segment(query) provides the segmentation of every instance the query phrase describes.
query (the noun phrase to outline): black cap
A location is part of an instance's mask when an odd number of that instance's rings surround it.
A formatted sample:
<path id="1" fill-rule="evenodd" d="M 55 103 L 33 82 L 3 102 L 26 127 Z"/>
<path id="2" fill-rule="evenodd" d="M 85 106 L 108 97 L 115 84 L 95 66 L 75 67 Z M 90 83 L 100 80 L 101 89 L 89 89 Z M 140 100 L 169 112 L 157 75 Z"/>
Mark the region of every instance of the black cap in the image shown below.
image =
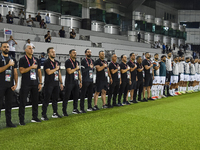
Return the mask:
<path id="1" fill-rule="evenodd" d="M 45 53 L 43 52 L 40 54 L 43 56 L 45 56 Z"/>

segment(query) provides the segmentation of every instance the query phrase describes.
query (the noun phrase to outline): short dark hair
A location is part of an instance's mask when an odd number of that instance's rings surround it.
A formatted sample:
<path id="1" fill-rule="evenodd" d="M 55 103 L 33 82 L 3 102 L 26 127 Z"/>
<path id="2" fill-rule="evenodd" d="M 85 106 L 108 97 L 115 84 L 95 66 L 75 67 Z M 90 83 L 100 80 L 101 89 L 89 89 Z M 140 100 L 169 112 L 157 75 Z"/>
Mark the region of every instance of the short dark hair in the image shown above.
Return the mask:
<path id="1" fill-rule="evenodd" d="M 135 53 L 132 53 L 134 52 L 130 53 L 130 57 Z"/>
<path id="2" fill-rule="evenodd" d="M 27 41 L 29 40 L 31 39 L 27 39 Z"/>
<path id="3" fill-rule="evenodd" d="M 154 56 L 158 55 L 158 53 L 155 53 Z"/>
<path id="4" fill-rule="evenodd" d="M 168 54 L 172 52 L 170 52 L 170 51 L 166 53 Z"/>
<path id="5" fill-rule="evenodd" d="M 174 59 L 178 57 L 176 54 L 173 58 Z"/>
<path id="6" fill-rule="evenodd" d="M 146 52 L 145 55 L 149 53 L 150 52 Z"/>
<path id="7" fill-rule="evenodd" d="M 137 56 L 136 60 L 137 59 L 138 59 L 142 56 Z"/>
<path id="8" fill-rule="evenodd" d="M 187 57 L 186 56 L 186 60 L 191 58 Z"/>
<path id="9" fill-rule="evenodd" d="M 1 43 L 1 48 L 2 46 L 2 45 L 7 43 L 8 45 L 8 42 L 6 41 L 2 42 Z"/>
<path id="10" fill-rule="evenodd" d="M 162 54 L 161 59 L 167 56 L 163 55 Z"/>
<path id="11" fill-rule="evenodd" d="M 46 32 L 51 32 L 49 30 Z"/>
<path id="12" fill-rule="evenodd" d="M 73 51 L 77 51 L 75 49 L 71 49 L 69 52 L 70 55 Z"/>
<path id="13" fill-rule="evenodd" d="M 105 52 L 102 50 L 100 51 L 99 52 L 99 56 L 101 52 Z"/>
<path id="14" fill-rule="evenodd" d="M 88 47 L 85 51 L 86 54 L 88 50 L 90 50 Z"/>
<path id="15" fill-rule="evenodd" d="M 47 49 L 47 53 L 49 53 L 50 49 L 54 49 L 54 47 L 50 47 Z"/>
<path id="16" fill-rule="evenodd" d="M 125 54 L 122 54 L 121 56 L 121 60 L 122 59 Z"/>

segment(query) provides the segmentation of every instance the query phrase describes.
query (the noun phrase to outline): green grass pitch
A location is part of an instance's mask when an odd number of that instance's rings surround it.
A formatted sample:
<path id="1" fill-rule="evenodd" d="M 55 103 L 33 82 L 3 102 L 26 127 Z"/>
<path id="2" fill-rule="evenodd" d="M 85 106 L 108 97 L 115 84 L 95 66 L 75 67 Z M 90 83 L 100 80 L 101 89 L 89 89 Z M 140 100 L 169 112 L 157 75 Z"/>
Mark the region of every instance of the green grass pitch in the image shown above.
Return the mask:
<path id="1" fill-rule="evenodd" d="M 31 117 L 31 108 L 26 108 L 26 125 L 15 128 L 5 128 L 5 121 L 4 112 L 2 112 L 0 123 L 0 150 L 20 150 L 29 149 L 33 150 L 42 149 L 88 150 L 125 150 L 123 149 L 133 150 L 137 149 L 146 150 L 152 149 L 159 150 L 196 150 L 200 149 L 200 92 L 198 93 L 189 94 L 152 101 L 135 104 L 129 106 L 117 107 L 110 109 L 103 109 L 93 112 L 87 112 L 86 114 L 72 115 L 58 119 L 52 119 L 51 117 L 52 113 L 51 104 L 48 108 L 48 113 L 49 121 L 44 121 L 41 123 L 30 123 Z M 13 124 L 18 124 L 18 110 L 12 110 Z M 69 103 L 68 112 L 70 115 L 72 111 L 72 103 Z M 62 114 L 61 112 L 62 104 L 58 104 L 59 113 Z M 99 108 L 102 104 L 100 98 L 98 102 Z M 39 107 L 39 117 L 41 117 L 41 107 Z"/>

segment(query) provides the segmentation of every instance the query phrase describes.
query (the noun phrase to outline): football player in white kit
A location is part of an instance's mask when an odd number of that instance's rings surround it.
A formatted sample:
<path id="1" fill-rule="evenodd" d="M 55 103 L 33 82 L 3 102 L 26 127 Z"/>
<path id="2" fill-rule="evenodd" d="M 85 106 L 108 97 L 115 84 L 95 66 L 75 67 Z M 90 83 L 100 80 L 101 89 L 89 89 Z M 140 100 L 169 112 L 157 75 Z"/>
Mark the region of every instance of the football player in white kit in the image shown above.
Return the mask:
<path id="1" fill-rule="evenodd" d="M 167 96 L 171 96 L 173 95 L 170 95 L 169 90 L 169 86 L 171 78 L 172 70 L 172 62 L 171 57 L 172 53 L 170 51 L 167 55 L 166 62 L 166 84 L 165 88 L 167 88 Z M 163 93 L 164 95 L 166 94 L 164 93 Z M 165 92 L 165 89 L 164 90 Z"/>
<path id="2" fill-rule="evenodd" d="M 190 67 L 190 58 L 188 57 L 186 57 L 186 60 L 184 64 L 184 82 L 183 86 L 184 90 L 183 88 L 184 92 L 185 92 L 189 91 L 187 89 L 187 82 L 189 81 Z"/>
<path id="3" fill-rule="evenodd" d="M 183 94 L 185 93 L 183 89 L 184 81 L 184 67 L 185 59 L 183 55 L 181 58 L 179 56 L 179 92 Z"/>
<path id="4" fill-rule="evenodd" d="M 195 62 L 194 66 L 195 64 L 195 72 L 196 70 L 195 79 L 197 79 L 193 82 L 195 82 L 194 85 L 195 83 L 194 91 L 196 91 L 197 93 L 198 89 L 199 82 L 198 79 L 198 70 L 199 68 L 198 57 L 195 57 L 194 64 Z"/>
<path id="5" fill-rule="evenodd" d="M 153 84 L 151 88 L 152 98 L 153 99 L 157 99 L 161 97 L 159 97 L 159 93 L 160 89 L 159 91 L 160 77 L 159 75 L 160 71 L 159 72 L 160 65 L 158 59 L 159 55 L 156 53 L 154 56 L 153 66 L 154 74 Z"/>
<path id="6" fill-rule="evenodd" d="M 196 80 L 195 77 L 196 72 L 195 69 L 194 61 L 195 60 L 191 59 L 190 72 L 190 76 L 189 74 L 190 78 L 189 77 L 188 91 L 189 93 L 194 92 L 193 87 L 194 89 L 194 81 Z"/>
<path id="7" fill-rule="evenodd" d="M 172 96 L 178 95 L 179 94 L 175 93 L 175 89 L 178 88 L 178 80 L 179 72 L 178 57 L 176 56 L 174 56 L 174 60 L 172 64 L 172 71 L 171 82 L 170 91 L 169 91 Z"/>
<path id="8" fill-rule="evenodd" d="M 198 69 L 197 76 L 198 86 L 198 90 L 200 90 L 200 58 L 198 61 Z"/>

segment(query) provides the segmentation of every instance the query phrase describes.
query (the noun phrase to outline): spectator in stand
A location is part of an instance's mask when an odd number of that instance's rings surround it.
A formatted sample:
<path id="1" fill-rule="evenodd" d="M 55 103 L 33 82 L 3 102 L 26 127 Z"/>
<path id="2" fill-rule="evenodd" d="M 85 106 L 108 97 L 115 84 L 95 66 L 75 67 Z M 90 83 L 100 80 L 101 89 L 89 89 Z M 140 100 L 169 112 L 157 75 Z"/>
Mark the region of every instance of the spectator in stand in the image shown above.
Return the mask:
<path id="1" fill-rule="evenodd" d="M 166 50 L 165 44 L 164 42 L 162 46 L 163 52 L 161 53 L 165 54 L 165 48 Z"/>
<path id="2" fill-rule="evenodd" d="M 44 62 L 46 61 L 45 54 L 43 51 L 41 54 L 41 57 L 39 61 L 40 61 L 41 66 L 44 66 Z"/>
<path id="3" fill-rule="evenodd" d="M 195 51 L 193 51 L 193 56 L 192 54 L 193 58 L 194 60 L 197 56 L 197 52 Z"/>
<path id="4" fill-rule="evenodd" d="M 166 47 L 165 50 L 167 54 L 169 52 L 169 48 L 168 45 L 164 46 Z"/>
<path id="5" fill-rule="evenodd" d="M 13 22 L 13 17 L 10 11 L 9 11 L 7 15 L 6 14 L 7 23 L 12 24 Z"/>
<path id="6" fill-rule="evenodd" d="M 141 36 L 140 32 L 138 32 L 137 39 L 138 37 L 138 42 L 140 42 Z"/>
<path id="7" fill-rule="evenodd" d="M 143 61 L 146 57 L 145 58 L 145 53 L 143 53 L 142 58 Z"/>
<path id="8" fill-rule="evenodd" d="M 168 52 L 172 52 L 171 46 L 168 47 Z"/>
<path id="9" fill-rule="evenodd" d="M 173 50 L 175 50 L 176 46 L 177 45 L 173 44 Z"/>
<path id="10" fill-rule="evenodd" d="M 50 24 L 50 18 L 48 13 L 46 17 L 45 15 L 45 19 L 47 24 Z"/>
<path id="11" fill-rule="evenodd" d="M 18 16 L 19 16 L 20 22 L 19 20 L 19 25 L 24 25 L 25 14 L 23 10 L 24 9 L 21 9 Z"/>
<path id="12" fill-rule="evenodd" d="M 31 15 L 29 15 L 29 17 L 26 22 L 27 22 L 27 26 L 32 27 L 33 25 L 33 21 L 31 17 Z"/>
<path id="13" fill-rule="evenodd" d="M 41 22 L 41 17 L 39 11 L 38 14 L 35 18 L 35 19 L 37 22 Z"/>
<path id="14" fill-rule="evenodd" d="M 28 45 L 31 45 L 34 50 L 35 48 L 35 47 L 33 43 L 31 43 L 30 39 L 27 39 L 27 42 L 24 46 L 24 51 L 25 49 Z"/>
<path id="15" fill-rule="evenodd" d="M 1 13 L 0 16 L 0 22 L 3 22 L 3 19 Z"/>
<path id="16" fill-rule="evenodd" d="M 59 33 L 60 37 L 65 38 L 65 33 L 64 26 L 61 27 L 63 28 L 59 31 L 58 35 Z"/>
<path id="17" fill-rule="evenodd" d="M 73 28 L 71 33 L 70 31 L 70 39 L 75 39 L 76 35 L 75 31 L 74 30 Z"/>
<path id="18" fill-rule="evenodd" d="M 9 45 L 9 50 L 10 48 L 9 52 L 9 56 L 11 56 L 15 58 L 15 53 L 16 49 L 15 51 L 15 45 L 17 45 L 17 43 L 13 38 L 13 36 L 10 36 L 10 39 L 7 41 Z"/>
<path id="19" fill-rule="evenodd" d="M 45 42 L 46 42 L 50 43 L 51 41 L 51 37 L 50 32 L 49 30 L 45 36 Z"/>
<path id="20" fill-rule="evenodd" d="M 179 50 L 178 53 L 179 57 L 182 57 L 184 53 L 183 54 L 182 50 Z"/>
<path id="21" fill-rule="evenodd" d="M 46 22 L 45 24 L 44 19 L 42 19 L 40 23 L 40 28 L 42 28 L 46 29 L 47 27 Z"/>

